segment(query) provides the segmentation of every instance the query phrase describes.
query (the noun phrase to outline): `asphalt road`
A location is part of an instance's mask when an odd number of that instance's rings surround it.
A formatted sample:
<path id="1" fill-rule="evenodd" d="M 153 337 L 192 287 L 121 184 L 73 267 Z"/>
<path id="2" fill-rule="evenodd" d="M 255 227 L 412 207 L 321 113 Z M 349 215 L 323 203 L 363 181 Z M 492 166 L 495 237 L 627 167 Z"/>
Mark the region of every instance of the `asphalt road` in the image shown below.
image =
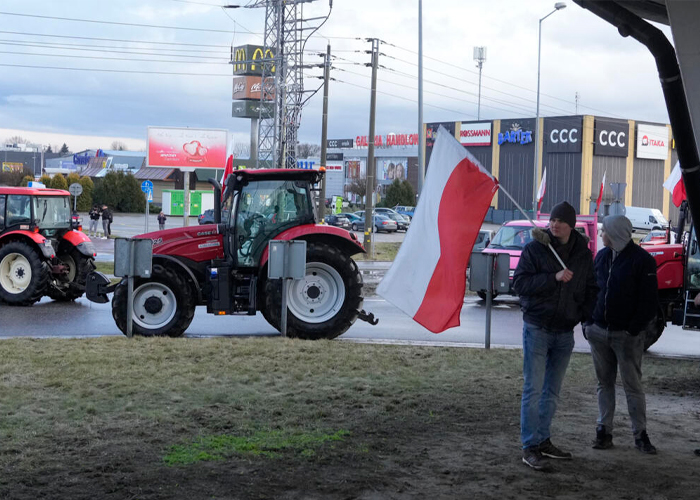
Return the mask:
<path id="1" fill-rule="evenodd" d="M 364 308 L 380 319 L 379 325 L 374 326 L 358 320 L 340 339 L 346 341 L 386 343 L 407 343 L 438 345 L 479 347 L 485 344 L 485 304 L 475 297 L 466 297 L 461 316 L 461 326 L 436 335 L 423 328 L 392 305 L 377 296 L 365 298 Z M 111 304 L 94 304 L 83 298 L 71 303 L 58 303 L 46 298 L 31 307 L 11 307 L 0 304 L 0 338 L 19 337 L 96 337 L 108 335 L 121 335 L 111 316 Z M 207 315 L 205 307 L 198 307 L 193 321 L 186 333 L 185 337 L 244 336 L 278 336 L 279 332 L 273 329 L 260 314 L 253 316 L 221 316 Z M 495 300 L 492 316 L 491 346 L 517 348 L 522 346 L 522 321 L 517 300 L 513 298 Z M 689 332 L 673 326 L 666 329 L 660 340 L 650 349 L 650 353 L 668 356 L 689 357 L 700 357 L 700 332 Z M 575 333 L 577 351 L 585 352 L 590 350 L 578 327 Z"/>

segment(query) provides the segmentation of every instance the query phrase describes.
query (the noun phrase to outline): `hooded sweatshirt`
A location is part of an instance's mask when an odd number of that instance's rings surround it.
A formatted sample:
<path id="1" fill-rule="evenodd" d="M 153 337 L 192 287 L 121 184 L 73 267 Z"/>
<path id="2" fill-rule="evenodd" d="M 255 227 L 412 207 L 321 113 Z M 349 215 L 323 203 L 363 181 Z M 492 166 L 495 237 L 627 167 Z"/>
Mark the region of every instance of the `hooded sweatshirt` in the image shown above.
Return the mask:
<path id="1" fill-rule="evenodd" d="M 632 226 L 628 218 L 620 215 L 606 217 L 603 222 L 603 227 L 607 237 L 610 241 L 612 248 L 607 247 L 598 252 L 595 261 L 595 270 L 597 283 L 600 289 L 593 314 L 593 320 L 600 327 L 612 330 L 624 330 L 635 336 L 643 331 L 656 316 L 659 309 L 658 289 L 656 273 L 656 263 L 649 253 L 634 243 L 631 239 Z"/>

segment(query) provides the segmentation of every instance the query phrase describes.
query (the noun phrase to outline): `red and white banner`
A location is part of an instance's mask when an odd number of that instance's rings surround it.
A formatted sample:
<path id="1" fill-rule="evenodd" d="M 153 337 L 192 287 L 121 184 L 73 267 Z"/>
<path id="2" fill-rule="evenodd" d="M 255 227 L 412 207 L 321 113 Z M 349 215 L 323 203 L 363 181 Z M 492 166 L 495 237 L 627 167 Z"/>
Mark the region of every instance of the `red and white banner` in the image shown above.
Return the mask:
<path id="1" fill-rule="evenodd" d="M 543 172 L 543 173 L 537 194 L 537 209 L 539 212 L 546 190 L 546 167 Z"/>
<path id="2" fill-rule="evenodd" d="M 599 192 L 599 195 L 597 199 L 595 213 L 598 213 L 600 204 L 601 204 L 602 199 L 603 195 L 606 176 L 607 171 L 606 173 L 605 171 L 604 174 L 601 184 Z"/>
<path id="3" fill-rule="evenodd" d="M 664 182 L 663 187 L 672 193 L 672 201 L 675 206 L 679 207 L 683 200 L 687 199 L 687 196 L 685 187 L 679 162 L 677 162 L 668 179 Z"/>
<path id="4" fill-rule="evenodd" d="M 431 157 L 423 189 L 410 228 L 393 264 L 378 287 L 376 292 L 430 331 L 437 333 L 460 324 L 460 313 L 463 303 L 466 284 L 466 270 L 473 246 L 493 197 L 499 184 L 452 135 L 441 127 Z"/>
<path id="5" fill-rule="evenodd" d="M 491 122 L 482 122 L 480 123 L 460 123 L 460 133 L 459 131 L 460 143 L 464 146 L 491 146 L 492 128 Z"/>
<path id="6" fill-rule="evenodd" d="M 203 129 L 152 127 L 148 127 L 147 163 L 151 167 L 166 167 L 193 170 L 197 168 L 209 168 L 220 169 L 225 167 L 228 138 L 228 130 L 216 129 Z"/>

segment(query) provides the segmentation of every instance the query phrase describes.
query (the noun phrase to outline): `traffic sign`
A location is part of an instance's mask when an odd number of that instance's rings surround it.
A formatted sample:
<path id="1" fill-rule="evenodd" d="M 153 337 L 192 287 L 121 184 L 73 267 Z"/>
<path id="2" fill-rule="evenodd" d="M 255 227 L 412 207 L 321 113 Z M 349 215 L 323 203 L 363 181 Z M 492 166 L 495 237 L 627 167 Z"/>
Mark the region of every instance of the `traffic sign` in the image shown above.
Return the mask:
<path id="1" fill-rule="evenodd" d="M 148 180 L 146 180 L 142 182 L 141 186 L 141 190 L 145 193 L 152 192 L 153 190 L 153 185 L 152 181 Z"/>
<path id="2" fill-rule="evenodd" d="M 70 194 L 76 197 L 81 195 L 83 191 L 83 188 L 81 184 L 77 183 L 74 183 L 69 186 L 69 190 Z"/>

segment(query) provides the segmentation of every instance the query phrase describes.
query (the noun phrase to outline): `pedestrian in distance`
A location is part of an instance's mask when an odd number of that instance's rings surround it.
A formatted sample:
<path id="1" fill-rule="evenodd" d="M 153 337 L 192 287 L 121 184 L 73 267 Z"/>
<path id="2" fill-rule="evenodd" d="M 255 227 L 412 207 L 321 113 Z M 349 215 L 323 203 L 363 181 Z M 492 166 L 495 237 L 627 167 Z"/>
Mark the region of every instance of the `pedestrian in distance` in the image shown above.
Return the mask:
<path id="1" fill-rule="evenodd" d="M 158 222 L 159 226 L 159 230 L 164 230 L 165 228 L 165 223 L 167 219 L 167 218 L 162 210 L 157 217 Z"/>
<path id="2" fill-rule="evenodd" d="M 107 205 L 103 205 L 101 214 L 103 230 L 104 234 L 103 239 L 107 239 L 111 233 L 110 225 L 113 220 L 113 216 Z"/>
<path id="3" fill-rule="evenodd" d="M 554 206 L 551 212 L 549 227 L 545 230 L 533 229 L 533 240 L 525 246 L 514 274 L 514 288 L 519 296 L 523 317 L 523 372 L 524 380 L 521 405 L 521 428 L 522 462 L 536 470 L 550 470 L 549 459 L 572 460 L 572 454 L 560 449 L 552 443 L 550 428 L 557 407 L 560 391 L 574 345 L 573 329 L 578 324 L 590 320 L 598 291 L 593 270 L 593 257 L 586 238 L 574 229 L 576 224 L 576 210 L 565 201 Z M 559 258 L 567 268 L 562 268 Z"/>
<path id="4" fill-rule="evenodd" d="M 88 235 L 91 237 L 98 237 L 98 222 L 101 216 L 101 212 L 99 206 L 95 203 L 88 214 L 90 220 L 89 221 L 89 228 Z"/>
<path id="5" fill-rule="evenodd" d="M 659 302 L 655 259 L 646 251 L 632 241 L 632 222 L 623 215 L 613 215 L 603 219 L 602 240 L 605 248 L 598 252 L 595 261 L 595 270 L 598 284 L 600 288 L 591 323 L 585 326 L 584 335 L 590 344 L 593 363 L 598 381 L 597 390 L 599 412 L 593 449 L 607 449 L 613 446 L 612 436 L 615 407 L 615 386 L 618 370 L 624 389 L 633 432 L 635 447 L 643 453 L 656 454 L 656 449 L 650 442 L 646 428 L 646 405 L 642 379 L 642 365 L 645 331 L 655 326 Z"/>

